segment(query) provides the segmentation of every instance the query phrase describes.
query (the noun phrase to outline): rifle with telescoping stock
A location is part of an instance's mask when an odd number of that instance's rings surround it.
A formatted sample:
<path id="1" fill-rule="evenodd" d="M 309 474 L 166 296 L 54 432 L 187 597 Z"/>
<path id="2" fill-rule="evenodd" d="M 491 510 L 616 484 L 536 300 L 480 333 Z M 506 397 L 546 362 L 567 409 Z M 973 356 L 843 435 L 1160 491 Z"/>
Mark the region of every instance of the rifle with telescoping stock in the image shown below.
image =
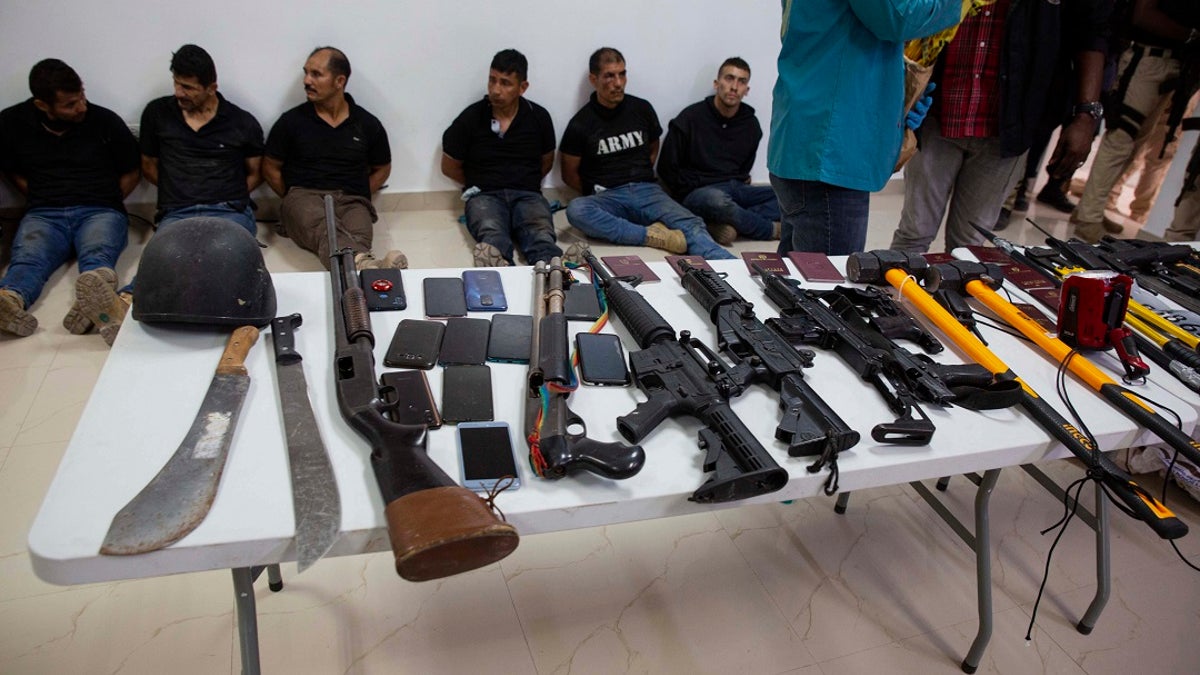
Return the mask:
<path id="1" fill-rule="evenodd" d="M 856 445 L 861 437 L 804 381 L 803 368 L 811 366 L 813 355 L 812 351 L 795 349 L 782 335 L 766 327 L 753 311 L 753 307 L 728 284 L 720 273 L 696 268 L 681 260 L 682 285 L 702 306 L 717 329 L 719 349 L 736 361 L 730 374 L 741 383 L 761 382 L 779 392 L 779 407 L 784 412 L 774 434 L 777 440 L 787 443 L 789 456 L 818 456 L 817 460 L 807 468 L 813 474 L 828 464 L 831 472 L 824 490 L 830 495 L 837 491 L 837 457 L 840 452 Z"/>
<path id="2" fill-rule="evenodd" d="M 397 423 L 384 417 L 389 406 L 374 373 L 374 340 L 367 306 L 354 263 L 354 251 L 348 248 L 337 250 L 333 199 L 327 194 L 324 199 L 329 240 L 333 319 L 335 337 L 334 378 L 339 409 L 346 422 L 371 445 L 370 461 L 385 505 L 385 517 L 399 575 L 410 581 L 432 580 L 475 569 L 504 558 L 518 546 L 519 536 L 514 527 L 498 518 L 482 498 L 455 483 L 427 454 L 427 427 Z"/>
<path id="3" fill-rule="evenodd" d="M 644 464 L 645 454 L 641 446 L 626 446 L 618 442 L 606 443 L 587 438 L 584 421 L 568 407 L 567 400 L 577 384 L 570 356 L 567 319 L 564 313 L 565 291 L 572 281 L 560 258 L 554 257 L 548 265 L 540 260 L 534 267 L 533 313 L 534 319 L 525 406 L 525 434 L 530 450 L 530 463 L 539 477 L 558 479 L 575 470 L 586 470 L 608 478 L 623 479 L 637 474 Z M 569 432 L 571 428 L 581 429 L 576 433 Z"/>
<path id="4" fill-rule="evenodd" d="M 741 393 L 744 387 L 730 376 L 719 356 L 685 331 L 679 333 L 633 288 L 629 279 L 612 277 L 588 251 L 584 256 L 597 284 L 603 288 L 610 306 L 641 349 L 629 353 L 631 373 L 638 387 L 648 398 L 628 414 L 617 418 L 618 431 L 630 442 L 638 442 L 668 417 L 688 415 L 705 424 L 699 433 L 699 446 L 707 452 L 702 469 L 713 474 L 689 499 L 703 503 L 734 501 L 781 490 L 788 481 L 788 473 L 778 465 L 729 406 L 728 399 Z"/>

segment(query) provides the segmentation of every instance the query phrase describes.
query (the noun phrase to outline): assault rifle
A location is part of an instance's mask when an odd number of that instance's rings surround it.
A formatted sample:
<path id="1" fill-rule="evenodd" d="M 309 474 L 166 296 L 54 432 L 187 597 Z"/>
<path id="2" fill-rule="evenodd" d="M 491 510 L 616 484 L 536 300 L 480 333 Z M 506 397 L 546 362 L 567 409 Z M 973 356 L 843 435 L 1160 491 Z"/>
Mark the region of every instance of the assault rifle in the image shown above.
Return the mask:
<path id="1" fill-rule="evenodd" d="M 605 443 L 587 438 L 583 420 L 567 406 L 567 399 L 577 385 L 570 357 L 567 320 L 563 310 L 566 289 L 572 280 L 556 256 L 547 264 L 541 261 L 534 266 L 534 321 L 525 406 L 525 434 L 530 450 L 531 465 L 539 476 L 551 479 L 561 478 L 571 471 L 582 469 L 613 479 L 623 479 L 635 475 L 643 466 L 646 455 L 640 446 L 627 447 L 620 443 Z M 579 433 L 570 433 L 567 428 L 580 428 Z"/>
<path id="2" fill-rule="evenodd" d="M 699 446 L 707 452 L 702 469 L 713 474 L 689 499 L 693 501 L 707 503 L 735 501 L 780 490 L 788 482 L 788 472 L 778 465 L 729 406 L 727 400 L 742 393 L 743 385 L 733 378 L 719 356 L 685 331 L 679 333 L 634 289 L 628 278 L 614 278 L 589 251 L 584 256 L 596 283 L 605 293 L 610 307 L 641 348 L 629 353 L 630 369 L 636 385 L 648 397 L 630 413 L 617 418 L 618 431 L 630 442 L 639 442 L 668 417 L 690 415 L 705 425 L 699 432 Z"/>
<path id="3" fill-rule="evenodd" d="M 334 380 L 339 410 L 348 424 L 371 445 L 370 462 L 385 505 L 385 516 L 398 574 L 410 582 L 441 578 L 481 567 L 504 558 L 518 546 L 519 537 L 514 527 L 498 519 L 482 498 L 456 484 L 427 454 L 427 428 L 423 425 L 400 424 L 384 417 L 389 406 L 374 373 L 374 342 L 369 313 L 354 262 L 354 251 L 348 248 L 337 250 L 333 197 L 326 195 L 324 200 L 329 241 L 332 300 L 332 320 L 335 335 Z"/>
<path id="4" fill-rule="evenodd" d="M 859 433 L 851 429 L 804 380 L 803 368 L 811 366 L 813 354 L 810 350 L 797 350 L 780 334 L 767 328 L 753 311 L 753 305 L 740 296 L 717 272 L 695 268 L 683 260 L 680 264 L 683 287 L 700 303 L 717 329 L 719 350 L 729 356 L 735 363 L 730 375 L 741 384 L 760 382 L 779 392 L 779 406 L 784 414 L 774 433 L 777 440 L 787 443 L 789 456 L 819 456 L 807 469 L 814 474 L 827 464 L 832 471 L 824 489 L 829 496 L 837 491 L 837 454 L 856 445 L 860 438 Z"/>
<path id="5" fill-rule="evenodd" d="M 787 338 L 794 345 L 812 345 L 833 351 L 864 380 L 879 392 L 896 418 L 894 422 L 877 424 L 872 430 L 872 438 L 878 442 L 901 445 L 927 445 L 931 440 L 936 428 L 919 403 L 923 402 L 945 406 L 957 403 L 968 408 L 1008 407 L 1014 403 L 1006 385 L 1002 391 L 985 391 L 992 386 L 990 373 L 974 365 L 957 366 L 938 364 L 926 356 L 913 354 L 870 325 L 859 312 L 851 289 L 842 288 L 821 292 L 802 288 L 798 282 L 756 267 L 767 297 L 781 310 L 781 317 L 767 321 L 768 326 Z"/>

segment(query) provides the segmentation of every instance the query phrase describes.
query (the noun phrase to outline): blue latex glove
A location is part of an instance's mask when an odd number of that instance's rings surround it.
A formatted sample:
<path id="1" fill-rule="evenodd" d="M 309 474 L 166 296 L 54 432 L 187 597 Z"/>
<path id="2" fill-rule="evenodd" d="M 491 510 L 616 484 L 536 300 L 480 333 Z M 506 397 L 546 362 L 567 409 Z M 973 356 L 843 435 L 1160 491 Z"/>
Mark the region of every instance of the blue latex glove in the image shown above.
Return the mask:
<path id="1" fill-rule="evenodd" d="M 916 130 L 923 122 L 932 104 L 933 100 L 931 95 L 936 87 L 936 83 L 931 82 L 927 86 L 922 97 L 918 99 L 911 110 L 906 114 L 905 123 L 905 127 L 910 130 Z"/>

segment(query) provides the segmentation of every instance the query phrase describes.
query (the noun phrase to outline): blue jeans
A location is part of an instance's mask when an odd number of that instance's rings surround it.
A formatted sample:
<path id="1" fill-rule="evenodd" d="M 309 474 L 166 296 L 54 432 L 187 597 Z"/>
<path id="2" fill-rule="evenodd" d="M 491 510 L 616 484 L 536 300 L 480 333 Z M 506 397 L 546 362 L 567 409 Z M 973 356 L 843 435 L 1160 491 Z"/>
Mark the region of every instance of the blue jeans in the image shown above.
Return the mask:
<path id="1" fill-rule="evenodd" d="M 556 244 L 556 238 L 549 205 L 541 193 L 521 190 L 495 190 L 477 194 L 467 201 L 465 206 L 466 224 L 468 230 L 477 242 L 490 244 L 499 250 L 508 264 L 513 264 L 514 241 L 530 266 L 540 261 L 548 262 L 554 257 L 561 257 L 562 251 Z"/>
<path id="2" fill-rule="evenodd" d="M 169 223 L 188 218 L 197 217 L 211 217 L 222 218 L 233 221 L 244 228 L 253 236 L 257 237 L 257 225 L 253 209 L 248 203 L 243 209 L 238 210 L 233 202 L 224 202 L 213 204 L 200 204 L 172 209 L 164 212 L 158 223 L 158 227 Z"/>
<path id="3" fill-rule="evenodd" d="M 768 186 L 752 186 L 740 181 L 731 180 L 698 188 L 690 192 L 682 201 L 682 205 L 711 224 L 725 224 L 733 226 L 740 235 L 757 240 L 770 240 L 774 232 L 774 222 L 781 220 L 779 204 L 773 189 Z"/>
<path id="4" fill-rule="evenodd" d="M 572 200 L 566 209 L 568 221 L 589 236 L 625 245 L 645 245 L 646 226 L 660 221 L 670 228 L 684 232 L 687 243 L 687 253 L 710 259 L 733 259 L 733 255 L 715 242 L 708 233 L 704 221 L 675 202 L 656 183 L 638 182 L 603 191 L 597 194 Z"/>
<path id="5" fill-rule="evenodd" d="M 844 188 L 817 181 L 787 179 L 771 174 L 770 179 L 778 198 L 782 214 L 780 243 L 777 251 L 784 256 L 788 251 L 817 252 L 832 255 L 846 255 L 864 250 L 869 216 L 869 192 Z"/>
<path id="6" fill-rule="evenodd" d="M 80 273 L 100 268 L 115 268 L 119 256 L 127 244 L 129 220 L 126 213 L 110 208 L 93 206 L 38 208 L 28 210 L 21 220 L 13 242 L 11 263 L 7 272 L 0 282 L 0 287 L 14 291 L 21 295 L 27 309 L 36 301 L 49 277 L 75 253 Z"/>

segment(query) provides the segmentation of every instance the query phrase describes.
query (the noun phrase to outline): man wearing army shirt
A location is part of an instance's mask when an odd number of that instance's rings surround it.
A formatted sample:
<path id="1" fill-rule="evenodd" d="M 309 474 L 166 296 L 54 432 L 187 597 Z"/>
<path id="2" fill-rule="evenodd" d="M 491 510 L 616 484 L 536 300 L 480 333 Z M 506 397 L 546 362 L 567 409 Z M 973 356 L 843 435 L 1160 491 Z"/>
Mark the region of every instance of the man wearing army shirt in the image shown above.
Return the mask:
<path id="1" fill-rule="evenodd" d="M 344 53 L 334 47 L 319 47 L 312 52 L 303 67 L 306 102 L 284 113 L 269 132 L 263 164 L 263 178 L 283 200 L 280 207 L 281 231 L 301 247 L 316 254 L 326 268 L 331 262 L 323 199 L 324 194 L 333 196 L 337 226 L 336 247 L 354 250 L 356 268 L 407 267 L 407 259 L 400 251 L 391 251 L 381 260 L 372 256 L 373 224 L 378 217 L 370 196 L 381 188 L 390 174 L 391 156 L 387 134 L 378 118 L 356 104 L 345 88 L 352 70 Z"/>
<path id="2" fill-rule="evenodd" d="M 627 76 L 624 56 L 616 49 L 605 47 L 593 53 L 589 62 L 589 81 L 595 90 L 589 101 L 569 122 L 560 145 L 563 182 L 585 195 L 571 201 L 567 209 L 569 222 L 590 236 L 619 244 L 648 246 L 676 253 L 686 253 L 712 259 L 728 259 L 734 256 L 718 245 L 707 232 L 703 221 L 672 200 L 656 183 L 653 169 L 662 130 L 653 107 L 647 101 L 624 93 Z"/>

